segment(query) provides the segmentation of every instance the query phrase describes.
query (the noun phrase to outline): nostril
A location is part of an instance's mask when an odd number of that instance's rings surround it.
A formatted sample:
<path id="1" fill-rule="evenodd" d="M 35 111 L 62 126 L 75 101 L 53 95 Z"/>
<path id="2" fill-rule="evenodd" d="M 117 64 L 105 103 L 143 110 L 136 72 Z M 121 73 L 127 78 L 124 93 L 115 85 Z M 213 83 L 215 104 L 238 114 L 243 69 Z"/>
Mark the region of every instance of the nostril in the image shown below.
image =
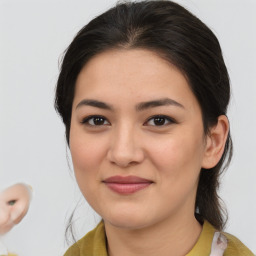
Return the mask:
<path id="1" fill-rule="evenodd" d="M 129 166 L 137 165 L 139 163 L 135 161 L 131 161 L 133 162 L 128 163 L 128 167 Z"/>

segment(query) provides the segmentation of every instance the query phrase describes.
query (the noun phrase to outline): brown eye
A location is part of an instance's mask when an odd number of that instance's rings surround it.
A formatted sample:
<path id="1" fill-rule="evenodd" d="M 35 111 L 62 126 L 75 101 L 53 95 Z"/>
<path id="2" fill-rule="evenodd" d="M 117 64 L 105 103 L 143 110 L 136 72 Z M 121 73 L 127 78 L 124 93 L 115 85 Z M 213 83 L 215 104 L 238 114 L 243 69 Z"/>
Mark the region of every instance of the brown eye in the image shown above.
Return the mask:
<path id="1" fill-rule="evenodd" d="M 158 118 L 154 118 L 154 120 L 153 120 L 155 125 L 164 125 L 166 120 L 167 119 L 160 117 L 156 117 Z"/>
<path id="2" fill-rule="evenodd" d="M 81 122 L 84 124 L 91 126 L 96 126 L 109 125 L 109 122 L 102 116 L 90 116 L 86 118 Z"/>
<path id="3" fill-rule="evenodd" d="M 11 200 L 7 202 L 8 205 L 13 206 L 16 202 L 18 200 Z"/>
<path id="4" fill-rule="evenodd" d="M 147 122 L 147 125 L 152 126 L 162 126 L 169 125 L 175 123 L 175 121 L 171 118 L 167 116 L 162 115 L 152 116 Z"/>
<path id="5" fill-rule="evenodd" d="M 102 117 L 96 117 L 94 118 L 93 119 L 93 125 L 102 125 L 106 122 L 105 121 Z"/>

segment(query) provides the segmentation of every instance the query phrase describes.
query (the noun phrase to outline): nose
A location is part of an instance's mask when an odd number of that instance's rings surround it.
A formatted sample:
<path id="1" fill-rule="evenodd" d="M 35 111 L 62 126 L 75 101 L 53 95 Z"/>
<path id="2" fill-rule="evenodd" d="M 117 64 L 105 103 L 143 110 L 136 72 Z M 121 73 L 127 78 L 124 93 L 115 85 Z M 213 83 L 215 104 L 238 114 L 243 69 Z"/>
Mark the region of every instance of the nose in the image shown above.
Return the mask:
<path id="1" fill-rule="evenodd" d="M 144 153 L 143 149 L 141 145 L 141 141 L 138 135 L 133 127 L 128 128 L 127 125 L 126 127 L 122 127 L 118 128 L 114 131 L 113 132 L 110 145 L 107 156 L 108 160 L 112 163 L 117 165 L 118 166 L 123 168 L 127 167 L 141 163 L 144 159 Z"/>

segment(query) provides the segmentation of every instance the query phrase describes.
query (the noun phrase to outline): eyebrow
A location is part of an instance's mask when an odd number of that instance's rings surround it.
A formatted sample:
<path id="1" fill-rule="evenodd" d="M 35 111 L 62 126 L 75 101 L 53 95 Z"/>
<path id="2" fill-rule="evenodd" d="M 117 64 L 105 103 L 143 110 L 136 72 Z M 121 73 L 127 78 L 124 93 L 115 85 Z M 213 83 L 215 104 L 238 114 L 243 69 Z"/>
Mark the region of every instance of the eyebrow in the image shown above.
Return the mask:
<path id="1" fill-rule="evenodd" d="M 138 111 L 143 111 L 143 110 L 155 107 L 164 106 L 170 105 L 175 106 L 182 108 L 184 108 L 184 106 L 176 101 L 172 99 L 168 98 L 163 98 L 161 99 L 154 100 L 152 101 L 142 102 L 136 105 L 135 109 Z M 76 107 L 76 109 L 82 106 L 89 106 L 96 107 L 102 109 L 114 111 L 114 107 L 111 105 L 97 100 L 89 99 L 83 99 Z"/>
<path id="2" fill-rule="evenodd" d="M 96 107 L 101 109 L 112 110 L 113 110 L 113 107 L 110 105 L 100 101 L 89 99 L 85 99 L 81 101 L 76 107 L 76 109 L 82 106 L 91 106 Z"/>
<path id="3" fill-rule="evenodd" d="M 146 109 L 154 107 L 165 106 L 169 105 L 176 106 L 182 108 L 184 108 L 184 106 L 176 101 L 172 99 L 168 98 L 161 98 L 163 99 L 159 99 L 151 101 L 139 103 L 136 107 L 137 112 L 138 111 L 141 111 Z"/>

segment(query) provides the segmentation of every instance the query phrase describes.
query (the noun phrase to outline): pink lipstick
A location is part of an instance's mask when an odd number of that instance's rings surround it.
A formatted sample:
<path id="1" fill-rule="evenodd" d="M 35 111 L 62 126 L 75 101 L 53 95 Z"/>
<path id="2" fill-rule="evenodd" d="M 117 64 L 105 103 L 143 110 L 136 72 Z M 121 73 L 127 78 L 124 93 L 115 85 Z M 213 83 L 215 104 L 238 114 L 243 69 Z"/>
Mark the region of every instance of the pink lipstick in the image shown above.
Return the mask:
<path id="1" fill-rule="evenodd" d="M 112 191 L 122 194 L 131 194 L 143 189 L 149 186 L 153 183 L 152 181 L 135 176 L 125 176 L 127 177 L 119 176 L 113 176 L 108 178 L 103 181 Z"/>

